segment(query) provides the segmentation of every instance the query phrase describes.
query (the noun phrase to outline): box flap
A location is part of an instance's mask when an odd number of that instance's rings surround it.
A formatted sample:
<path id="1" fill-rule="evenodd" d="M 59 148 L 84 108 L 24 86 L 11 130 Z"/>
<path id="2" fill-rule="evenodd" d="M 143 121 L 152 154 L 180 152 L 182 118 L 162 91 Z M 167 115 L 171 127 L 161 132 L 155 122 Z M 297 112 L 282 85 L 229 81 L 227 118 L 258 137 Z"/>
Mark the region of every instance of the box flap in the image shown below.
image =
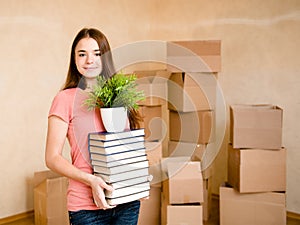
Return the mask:
<path id="1" fill-rule="evenodd" d="M 49 179 L 54 178 L 60 177 L 62 176 L 50 170 L 46 170 L 44 171 L 39 171 L 34 173 L 34 187 L 36 187 L 45 180 L 49 178 Z"/>

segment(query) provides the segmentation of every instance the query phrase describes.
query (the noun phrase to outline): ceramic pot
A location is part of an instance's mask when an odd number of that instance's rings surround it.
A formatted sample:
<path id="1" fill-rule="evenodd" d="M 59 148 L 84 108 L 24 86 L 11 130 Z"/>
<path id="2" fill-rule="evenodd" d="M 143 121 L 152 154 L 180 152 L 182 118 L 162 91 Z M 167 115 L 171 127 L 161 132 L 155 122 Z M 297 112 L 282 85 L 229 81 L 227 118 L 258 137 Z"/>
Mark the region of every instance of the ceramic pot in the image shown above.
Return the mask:
<path id="1" fill-rule="evenodd" d="M 117 107 L 115 108 L 102 108 L 101 107 L 100 112 L 105 130 L 108 132 L 121 132 L 125 130 L 127 121 L 127 110 L 123 107 Z"/>

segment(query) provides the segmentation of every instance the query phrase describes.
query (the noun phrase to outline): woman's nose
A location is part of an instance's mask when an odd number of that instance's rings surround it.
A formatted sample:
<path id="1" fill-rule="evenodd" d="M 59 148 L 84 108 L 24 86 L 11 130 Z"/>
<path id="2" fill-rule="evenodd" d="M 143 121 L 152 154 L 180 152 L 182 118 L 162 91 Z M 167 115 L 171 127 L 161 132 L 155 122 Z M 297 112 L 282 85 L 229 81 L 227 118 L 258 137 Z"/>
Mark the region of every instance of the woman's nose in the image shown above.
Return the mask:
<path id="1" fill-rule="evenodd" d="M 88 54 L 87 59 L 87 63 L 92 64 L 90 63 L 94 63 L 94 55 L 92 54 Z"/>

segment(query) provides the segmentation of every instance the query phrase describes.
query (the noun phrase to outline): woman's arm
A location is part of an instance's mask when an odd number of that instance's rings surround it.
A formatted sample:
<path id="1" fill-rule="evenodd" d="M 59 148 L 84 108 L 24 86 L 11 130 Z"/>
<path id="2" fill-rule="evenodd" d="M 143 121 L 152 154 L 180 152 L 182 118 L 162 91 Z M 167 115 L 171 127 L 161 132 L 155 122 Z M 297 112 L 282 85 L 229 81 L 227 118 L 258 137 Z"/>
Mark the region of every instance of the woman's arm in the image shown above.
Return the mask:
<path id="1" fill-rule="evenodd" d="M 47 167 L 53 171 L 58 173 L 69 178 L 79 181 L 88 185 L 92 188 L 92 191 L 95 203 L 98 207 L 104 209 L 110 208 L 113 206 L 108 205 L 105 199 L 104 189 L 112 190 L 112 187 L 108 185 L 99 177 L 82 171 L 74 166 L 67 160 L 62 156 L 62 152 L 63 148 L 65 142 L 68 129 L 68 124 L 64 121 L 58 117 L 54 116 L 50 116 L 48 120 L 48 131 L 47 135 L 46 148 L 45 159 Z"/>

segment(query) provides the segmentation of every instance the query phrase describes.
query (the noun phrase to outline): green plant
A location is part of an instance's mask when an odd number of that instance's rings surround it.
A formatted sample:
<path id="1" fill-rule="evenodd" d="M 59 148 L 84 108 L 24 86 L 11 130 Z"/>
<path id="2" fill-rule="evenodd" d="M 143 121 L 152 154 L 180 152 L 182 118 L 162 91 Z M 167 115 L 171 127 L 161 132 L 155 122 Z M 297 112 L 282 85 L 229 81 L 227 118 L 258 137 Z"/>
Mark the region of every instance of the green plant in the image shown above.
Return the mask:
<path id="1" fill-rule="evenodd" d="M 121 107 L 125 107 L 127 110 L 136 109 L 138 108 L 138 101 L 143 100 L 145 97 L 143 91 L 137 91 L 136 77 L 134 74 L 126 75 L 120 72 L 108 79 L 103 78 L 102 76 L 98 76 L 96 85 L 93 88 L 85 102 L 89 110 L 96 108 L 104 108 Z"/>

